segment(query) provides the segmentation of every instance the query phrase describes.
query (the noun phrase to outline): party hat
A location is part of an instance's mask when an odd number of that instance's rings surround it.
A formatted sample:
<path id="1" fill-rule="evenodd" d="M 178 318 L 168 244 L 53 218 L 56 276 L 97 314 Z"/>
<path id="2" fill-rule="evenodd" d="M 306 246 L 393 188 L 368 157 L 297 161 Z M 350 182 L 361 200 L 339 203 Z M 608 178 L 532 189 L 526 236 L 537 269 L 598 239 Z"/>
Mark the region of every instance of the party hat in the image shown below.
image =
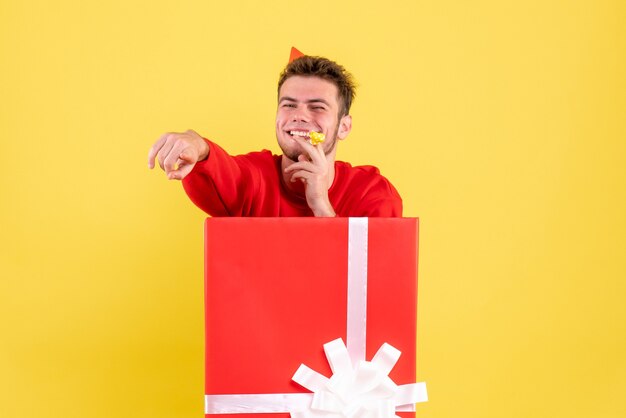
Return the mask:
<path id="1" fill-rule="evenodd" d="M 292 47 L 291 50 L 290 54 L 289 63 L 290 63 L 296 59 L 301 57 L 305 55 L 300 51 L 294 47 Z"/>

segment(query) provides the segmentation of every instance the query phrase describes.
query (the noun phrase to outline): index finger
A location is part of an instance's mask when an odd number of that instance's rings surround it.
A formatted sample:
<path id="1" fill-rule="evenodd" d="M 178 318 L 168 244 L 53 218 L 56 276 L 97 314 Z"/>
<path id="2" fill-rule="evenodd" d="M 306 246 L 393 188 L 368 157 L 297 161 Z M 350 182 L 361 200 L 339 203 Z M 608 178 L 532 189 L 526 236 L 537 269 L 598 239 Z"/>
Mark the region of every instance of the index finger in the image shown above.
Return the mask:
<path id="1" fill-rule="evenodd" d="M 314 163 L 320 163 L 325 155 L 322 147 L 322 143 L 317 145 L 313 145 L 306 139 L 298 137 L 295 137 L 296 141 L 298 141 L 304 149 Z"/>

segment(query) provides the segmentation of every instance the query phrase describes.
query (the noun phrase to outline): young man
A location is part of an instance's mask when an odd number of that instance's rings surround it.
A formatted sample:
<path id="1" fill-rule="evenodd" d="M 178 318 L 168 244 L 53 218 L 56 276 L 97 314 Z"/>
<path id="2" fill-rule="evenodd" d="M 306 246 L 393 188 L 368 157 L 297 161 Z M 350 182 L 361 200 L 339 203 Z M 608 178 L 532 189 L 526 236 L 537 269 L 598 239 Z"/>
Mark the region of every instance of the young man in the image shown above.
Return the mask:
<path id="1" fill-rule="evenodd" d="M 351 131 L 352 119 L 349 113 L 355 90 L 351 75 L 341 66 L 325 58 L 308 56 L 303 56 L 290 62 L 281 74 L 278 85 L 278 107 L 276 117 L 276 137 L 283 154 L 279 157 L 266 150 L 238 156 L 230 156 L 222 148 L 191 130 L 181 133 L 165 133 L 151 148 L 149 154 L 149 167 L 153 168 L 157 160 L 169 179 L 181 180 L 188 195 L 197 206 L 212 216 L 237 216 L 398 217 L 402 216 L 402 201 L 394 187 L 372 166 L 353 167 L 347 163 L 336 160 L 338 141 L 345 139 Z M 314 146 L 308 139 L 309 132 L 319 132 L 325 134 L 325 141 Z"/>

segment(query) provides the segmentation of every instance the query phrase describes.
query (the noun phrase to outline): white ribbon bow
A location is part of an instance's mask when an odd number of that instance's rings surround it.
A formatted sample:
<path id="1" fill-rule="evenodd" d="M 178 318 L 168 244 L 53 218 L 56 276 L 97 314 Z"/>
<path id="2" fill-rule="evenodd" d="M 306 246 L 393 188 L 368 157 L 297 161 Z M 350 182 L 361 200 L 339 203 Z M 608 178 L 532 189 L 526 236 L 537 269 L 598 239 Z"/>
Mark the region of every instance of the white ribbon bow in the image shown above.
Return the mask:
<path id="1" fill-rule="evenodd" d="M 388 376 L 400 356 L 401 352 L 385 342 L 370 362 L 361 361 L 353 368 L 348 351 L 342 339 L 337 339 L 324 345 L 324 349 L 333 374 L 330 379 L 302 364 L 298 369 L 292 379 L 315 394 L 308 410 L 291 412 L 291 418 L 313 418 L 317 417 L 334 418 L 395 418 L 396 407 L 425 401 L 427 397 L 425 383 L 415 383 L 398 386 Z"/>

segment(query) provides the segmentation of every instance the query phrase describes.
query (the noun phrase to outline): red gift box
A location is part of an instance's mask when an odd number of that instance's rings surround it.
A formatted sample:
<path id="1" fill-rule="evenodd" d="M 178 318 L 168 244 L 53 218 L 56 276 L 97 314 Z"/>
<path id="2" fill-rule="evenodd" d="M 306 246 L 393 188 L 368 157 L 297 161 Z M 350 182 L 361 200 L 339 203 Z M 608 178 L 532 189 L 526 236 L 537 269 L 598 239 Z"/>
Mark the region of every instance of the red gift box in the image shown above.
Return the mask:
<path id="1" fill-rule="evenodd" d="M 263 402 L 263 396 L 270 395 L 279 400 L 283 397 L 311 396 L 311 392 L 291 379 L 302 362 L 325 377 L 333 374 L 322 346 L 338 337 L 347 342 L 351 357 L 360 350 L 361 360 L 371 359 L 384 342 L 404 353 L 388 375 L 397 385 L 415 383 L 417 272 L 417 218 L 330 218 L 208 218 L 205 225 L 206 379 L 206 416 L 241 418 L 290 417 L 288 412 L 265 413 L 261 416 L 256 408 L 244 407 L 236 413 L 214 405 L 225 400 L 236 407 L 243 402 L 238 396 L 264 395 L 251 403 Z M 355 276 L 366 275 L 366 284 L 356 281 Z M 398 412 L 401 417 L 414 417 L 414 412 Z"/>

